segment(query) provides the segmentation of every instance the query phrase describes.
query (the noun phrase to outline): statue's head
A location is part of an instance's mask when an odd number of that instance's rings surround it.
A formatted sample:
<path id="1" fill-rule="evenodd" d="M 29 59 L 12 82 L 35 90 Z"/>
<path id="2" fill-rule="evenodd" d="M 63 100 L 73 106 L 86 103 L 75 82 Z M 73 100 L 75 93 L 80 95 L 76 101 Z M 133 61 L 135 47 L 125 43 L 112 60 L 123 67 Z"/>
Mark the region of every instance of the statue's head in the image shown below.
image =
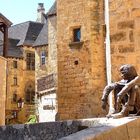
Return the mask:
<path id="1" fill-rule="evenodd" d="M 126 80 L 130 80 L 134 79 L 137 75 L 137 74 L 136 70 L 134 66 L 129 64 L 124 64 L 126 65 L 123 65 L 120 67 L 121 77 Z"/>

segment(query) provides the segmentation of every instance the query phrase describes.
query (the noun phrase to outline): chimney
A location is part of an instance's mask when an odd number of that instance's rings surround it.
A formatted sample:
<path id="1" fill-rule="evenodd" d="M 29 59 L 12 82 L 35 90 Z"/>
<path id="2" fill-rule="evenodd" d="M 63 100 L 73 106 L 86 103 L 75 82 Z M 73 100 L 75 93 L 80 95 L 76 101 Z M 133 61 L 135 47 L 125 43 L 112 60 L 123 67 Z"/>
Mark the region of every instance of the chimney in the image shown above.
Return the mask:
<path id="1" fill-rule="evenodd" d="M 45 23 L 45 17 L 44 16 L 45 12 L 44 3 L 38 3 L 37 14 L 37 20 L 36 21 L 41 23 Z"/>

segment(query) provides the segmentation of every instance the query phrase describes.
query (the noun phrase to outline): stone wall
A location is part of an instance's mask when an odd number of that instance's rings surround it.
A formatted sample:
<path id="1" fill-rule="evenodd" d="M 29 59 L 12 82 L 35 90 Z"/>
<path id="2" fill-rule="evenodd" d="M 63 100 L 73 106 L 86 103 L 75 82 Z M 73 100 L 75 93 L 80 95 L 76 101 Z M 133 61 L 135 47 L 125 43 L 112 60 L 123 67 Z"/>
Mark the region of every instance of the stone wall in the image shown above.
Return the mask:
<path id="1" fill-rule="evenodd" d="M 139 140 L 140 138 L 139 132 L 140 130 L 140 119 L 139 117 L 135 117 L 129 116 L 131 117 L 126 117 L 118 119 L 98 118 L 77 120 L 73 121 L 72 120 L 57 122 L 40 123 L 32 124 L 11 125 L 7 126 L 1 126 L 0 129 L 0 140 L 119 140 Z"/>
<path id="2" fill-rule="evenodd" d="M 0 72 L 0 90 L 1 88 L 0 93 L 0 125 L 4 125 L 5 123 L 5 109 L 6 95 L 6 74 L 7 68 L 6 70 L 7 60 L 5 58 L 1 57 L 0 58 L 0 67 L 1 65 Z"/>
<path id="3" fill-rule="evenodd" d="M 49 16 L 48 19 L 48 65 L 47 63 L 48 69 L 48 74 L 57 73 L 57 46 L 56 42 L 57 40 L 56 36 L 57 28 L 57 19 L 56 15 L 52 15 L 54 16 Z"/>
<path id="4" fill-rule="evenodd" d="M 112 72 L 112 76 L 113 76 L 112 80 L 115 81 L 119 79 L 119 74 L 118 70 L 121 65 L 124 64 L 131 64 L 135 66 L 138 71 L 139 74 L 140 70 L 140 40 L 140 31 L 139 27 L 140 23 L 140 1 L 136 0 L 112 0 L 114 1 L 110 1 L 110 29 L 111 37 L 110 35 L 111 41 L 111 50 Z"/>
<path id="5" fill-rule="evenodd" d="M 103 10 L 103 0 L 79 0 L 75 1 L 71 0 L 57 0 L 57 37 L 58 59 L 58 110 L 60 119 L 68 119 L 85 118 L 98 116 L 102 114 L 100 103 L 102 93 L 102 89 L 103 89 L 106 83 L 105 66 L 105 52 L 103 32 L 104 17 Z M 73 42 L 73 29 L 78 27 L 82 28 L 81 29 L 81 40 L 78 44 Z"/>
<path id="6" fill-rule="evenodd" d="M 81 130 L 84 127 L 82 127 L 80 122 L 78 121 L 66 121 L 64 122 L 54 122 L 44 123 L 32 124 L 28 124 L 22 125 L 24 124 L 18 125 L 12 125 L 0 127 L 0 140 L 56 140 L 60 138 L 71 134 Z"/>

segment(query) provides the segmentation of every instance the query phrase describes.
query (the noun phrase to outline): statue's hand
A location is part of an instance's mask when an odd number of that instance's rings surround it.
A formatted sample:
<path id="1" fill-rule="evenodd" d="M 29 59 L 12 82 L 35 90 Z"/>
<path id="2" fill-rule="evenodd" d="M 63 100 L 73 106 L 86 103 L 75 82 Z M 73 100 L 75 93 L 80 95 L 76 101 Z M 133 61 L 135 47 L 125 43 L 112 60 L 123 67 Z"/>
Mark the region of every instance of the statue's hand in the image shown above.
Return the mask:
<path id="1" fill-rule="evenodd" d="M 102 101 L 102 109 L 106 110 L 107 102 L 106 101 Z"/>
<path id="2" fill-rule="evenodd" d="M 122 99 L 120 95 L 117 95 L 117 104 L 121 104 L 121 101 Z"/>

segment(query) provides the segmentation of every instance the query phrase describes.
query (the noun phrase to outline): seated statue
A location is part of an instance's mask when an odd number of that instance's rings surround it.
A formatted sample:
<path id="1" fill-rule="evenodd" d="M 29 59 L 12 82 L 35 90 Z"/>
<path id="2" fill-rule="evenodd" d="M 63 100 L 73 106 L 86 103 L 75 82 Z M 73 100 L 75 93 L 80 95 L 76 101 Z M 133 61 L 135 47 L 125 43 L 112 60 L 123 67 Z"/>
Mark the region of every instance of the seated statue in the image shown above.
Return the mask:
<path id="1" fill-rule="evenodd" d="M 120 67 L 120 71 L 122 79 L 119 81 L 106 86 L 104 89 L 102 99 L 102 108 L 105 109 L 108 103 L 108 96 L 112 90 L 114 93 L 114 112 L 111 113 L 113 114 L 109 114 L 108 117 L 112 117 L 117 118 L 130 115 L 129 114 L 129 112 L 134 111 L 134 109 L 136 109 L 138 113 L 139 111 L 140 106 L 138 105 L 140 100 L 139 101 L 140 96 L 139 98 L 140 91 L 139 87 L 140 83 L 140 78 L 137 74 L 136 69 L 131 65 L 127 64 Z"/>
<path id="2" fill-rule="evenodd" d="M 140 114 L 140 76 L 136 76 L 135 78 L 125 85 L 122 89 L 118 94 L 117 99 L 117 105 L 119 109 L 121 103 L 121 99 L 127 94 L 128 94 L 128 98 L 129 97 L 127 102 L 126 102 L 124 107 L 123 108 L 120 113 L 114 114 L 113 118 L 114 116 L 114 118 L 118 118 L 126 116 L 128 116 L 130 111 L 133 111 L 131 110 L 136 109 L 136 116 L 139 116 Z"/>

